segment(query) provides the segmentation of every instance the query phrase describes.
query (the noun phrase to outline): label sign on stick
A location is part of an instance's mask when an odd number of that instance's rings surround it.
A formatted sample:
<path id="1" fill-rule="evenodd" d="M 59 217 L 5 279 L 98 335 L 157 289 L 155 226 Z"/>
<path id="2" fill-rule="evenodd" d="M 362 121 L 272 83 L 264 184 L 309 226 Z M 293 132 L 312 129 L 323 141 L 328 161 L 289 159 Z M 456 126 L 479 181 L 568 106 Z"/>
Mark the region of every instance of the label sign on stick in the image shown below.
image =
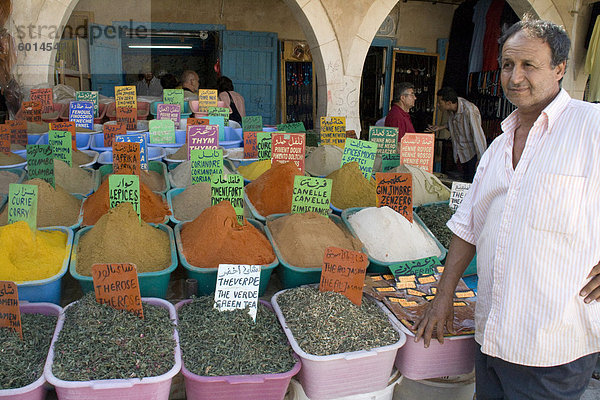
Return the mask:
<path id="1" fill-rule="evenodd" d="M 283 163 L 293 161 L 301 172 L 304 175 L 305 163 L 305 134 L 301 133 L 281 133 L 273 132 L 272 135 L 271 145 L 272 151 L 272 160 L 273 160 Z"/>
<path id="2" fill-rule="evenodd" d="M 137 272 L 135 264 L 127 263 L 120 264 L 93 264 L 92 269 L 92 275 L 96 301 L 100 304 L 106 304 L 115 309 L 128 311 L 143 319 L 144 318 Z"/>
<path id="3" fill-rule="evenodd" d="M 224 118 L 221 116 L 210 116 L 208 117 L 207 117 L 209 121 L 209 125 L 214 125 L 218 126 L 219 130 L 218 129 L 219 135 L 219 141 L 224 141 L 225 139 L 225 127 Z"/>
<path id="4" fill-rule="evenodd" d="M 421 259 L 408 261 L 390 265 L 389 268 L 396 280 L 400 282 L 402 276 L 413 276 L 417 278 L 424 276 L 433 275 L 438 273 L 438 268 L 441 267 L 441 263 L 437 257 L 429 257 Z"/>
<path id="5" fill-rule="evenodd" d="M 258 265 L 244 265 L 220 264 L 218 268 L 217 279 L 214 301 L 215 301 L 214 307 L 221 311 L 228 311 L 247 308 L 254 321 L 256 320 L 261 267 Z"/>
<path id="6" fill-rule="evenodd" d="M 97 118 L 99 117 L 99 96 L 97 91 L 77 91 L 75 97 L 76 101 L 82 101 L 91 102 L 94 106 L 94 117 Z"/>
<path id="7" fill-rule="evenodd" d="M 377 153 L 380 154 L 392 154 L 397 153 L 398 128 L 390 127 L 386 127 L 370 126 L 369 129 L 369 141 L 374 142 L 378 144 Z"/>
<path id="8" fill-rule="evenodd" d="M 37 228 L 37 215 L 38 193 L 38 186 L 34 185 L 18 184 L 9 184 L 8 225 L 20 221 L 25 221 L 34 232 Z"/>
<path id="9" fill-rule="evenodd" d="M 157 120 L 169 120 L 173 121 L 175 128 L 179 129 L 181 120 L 181 108 L 179 104 L 157 104 Z"/>
<path id="10" fill-rule="evenodd" d="M 347 138 L 345 141 L 344 151 L 342 157 L 341 166 L 351 162 L 358 162 L 359 167 L 365 178 L 370 179 L 372 172 L 376 154 L 377 152 L 377 143 L 365 141 L 359 139 Z"/>
<path id="11" fill-rule="evenodd" d="M 409 173 L 382 173 L 376 172 L 376 179 L 377 207 L 388 206 L 405 217 L 408 221 L 413 222 L 412 191 L 412 175 Z"/>
<path id="12" fill-rule="evenodd" d="M 131 203 L 135 211 L 137 212 L 139 220 L 141 221 L 140 210 L 140 199 L 139 180 L 139 176 L 133 175 L 111 174 L 109 177 L 109 204 L 110 208 L 114 208 L 119 204 L 125 202 Z"/>
<path id="13" fill-rule="evenodd" d="M 244 135 L 244 159 L 249 159 L 258 158 L 257 137 L 257 132 L 244 132 L 243 137 Z"/>
<path id="14" fill-rule="evenodd" d="M 148 165 L 147 156 L 148 152 L 147 143 L 147 136 L 144 134 L 128 134 L 126 135 L 120 135 L 116 136 L 116 142 L 127 142 L 140 143 L 140 168 L 143 170 L 148 170 Z"/>
<path id="15" fill-rule="evenodd" d="M 113 124 L 103 124 L 103 141 L 104 147 L 112 147 L 114 142 L 117 135 L 125 135 L 127 134 L 125 125 L 121 123 L 117 123 Z"/>
<path id="16" fill-rule="evenodd" d="M 434 172 L 433 171 L 435 136 L 434 134 L 416 133 L 406 133 L 401 140 L 401 152 L 400 152 L 402 164 L 409 164 L 420 168 L 430 173 Z"/>
<path id="17" fill-rule="evenodd" d="M 49 135 L 48 142 L 52 149 L 53 157 L 66 163 L 71 167 L 73 166 L 72 159 L 72 136 L 70 132 L 66 131 L 60 131 L 50 130 Z"/>
<path id="18" fill-rule="evenodd" d="M 287 133 L 299 133 L 306 132 L 305 126 L 304 126 L 303 122 L 293 122 L 289 123 L 277 124 L 277 130 L 279 131 L 283 131 Z"/>
<path id="19" fill-rule="evenodd" d="M 470 183 L 456 182 L 452 182 L 451 194 L 450 197 L 449 206 L 452 210 L 456 210 L 462 202 L 471 185 Z"/>
<path id="20" fill-rule="evenodd" d="M 9 120 L 5 122 L 8 126 L 10 133 L 10 139 L 12 144 L 18 144 L 24 146 L 28 145 L 27 129 L 27 125 L 26 121 L 18 120 L 20 121 L 13 120 Z"/>
<path id="21" fill-rule="evenodd" d="M 184 109 L 184 89 L 163 89 L 163 104 L 175 104 L 180 106 L 180 110 Z"/>
<path id="22" fill-rule="evenodd" d="M 320 129 L 321 145 L 336 145 L 340 147 L 344 147 L 345 142 L 346 138 L 346 124 L 345 117 L 337 117 L 330 116 L 326 117 L 320 117 Z"/>
<path id="23" fill-rule="evenodd" d="M 116 109 L 116 122 L 118 123 L 125 124 L 127 130 L 137 130 L 137 109 L 129 107 L 122 107 Z"/>
<path id="24" fill-rule="evenodd" d="M 18 333 L 21 339 L 23 339 L 18 294 L 18 287 L 13 281 L 0 281 L 0 327 L 3 327 L 11 329 Z"/>
<path id="25" fill-rule="evenodd" d="M 116 107 L 117 109 L 122 108 L 132 108 L 137 110 L 137 105 L 136 86 L 115 86 L 115 93 Z"/>
<path id="26" fill-rule="evenodd" d="M 9 127 L 5 124 L 0 124 L 0 152 L 5 153 L 7 154 L 11 152 L 11 136 Z"/>
<path id="27" fill-rule="evenodd" d="M 243 176 L 235 174 L 226 176 L 220 175 L 213 175 L 211 179 L 211 204 L 215 205 L 224 200 L 226 200 L 230 202 L 235 210 L 238 222 L 243 225 L 244 212 L 243 201 Z"/>
<path id="28" fill-rule="evenodd" d="M 52 149 L 50 145 L 27 145 L 27 163 L 29 179 L 33 179 L 38 178 L 43 180 L 50 184 L 53 187 L 55 187 L 54 160 L 52 153 Z"/>
<path id="29" fill-rule="evenodd" d="M 230 109 L 226 107 L 209 107 L 208 110 L 208 116 L 222 116 L 224 119 L 224 124 L 225 126 L 229 126 L 228 122 L 229 122 Z"/>
<path id="30" fill-rule="evenodd" d="M 40 102 L 42 106 L 42 113 L 53 113 L 54 111 L 53 96 L 53 92 L 52 88 L 43 88 L 39 89 L 30 89 L 30 100 Z"/>
<path id="31" fill-rule="evenodd" d="M 113 173 L 117 174 L 134 175 L 140 175 L 140 143 L 130 142 L 114 142 L 112 147 L 113 159 Z"/>
<path id="32" fill-rule="evenodd" d="M 42 104 L 38 101 L 28 101 L 26 102 L 22 102 L 23 113 L 26 121 L 31 122 L 38 123 L 42 122 L 41 116 L 42 112 Z"/>
<path id="33" fill-rule="evenodd" d="M 327 217 L 330 209 L 330 203 L 332 184 L 332 179 L 302 176 L 296 175 L 294 179 L 293 195 L 292 200 L 291 213 L 296 213 L 315 212 Z"/>
<path id="34" fill-rule="evenodd" d="M 259 160 L 270 160 L 272 152 L 272 145 L 271 132 L 265 132 L 259 131 L 261 132 L 257 132 L 257 153 Z"/>
<path id="35" fill-rule="evenodd" d="M 199 89 L 199 93 L 198 110 L 199 113 L 208 113 L 209 107 L 216 107 L 218 104 L 218 91 L 213 89 Z"/>
<path id="36" fill-rule="evenodd" d="M 149 120 L 149 131 L 150 143 L 155 143 L 159 144 L 164 143 L 176 143 L 175 128 L 173 120 Z"/>
<path id="37" fill-rule="evenodd" d="M 70 101 L 69 117 L 69 121 L 75 122 L 76 127 L 81 127 L 93 130 L 94 111 L 94 107 L 93 103 L 89 102 L 79 101 Z"/>
<path id="38" fill-rule="evenodd" d="M 400 154 L 382 154 L 382 171 L 385 172 L 397 167 L 400 165 Z"/>
<path id="39" fill-rule="evenodd" d="M 359 307 L 362 301 L 363 286 L 367 267 L 369 263 L 368 257 L 364 253 L 336 247 L 327 247 L 325 251 L 319 287 L 319 292 L 325 292 L 330 291 L 342 294 Z"/>
<path id="40" fill-rule="evenodd" d="M 223 149 L 193 149 L 191 152 L 190 167 L 191 165 L 191 181 L 193 185 L 201 182 L 210 182 L 213 175 L 223 175 Z"/>
<path id="41" fill-rule="evenodd" d="M 208 119 L 209 118 L 188 118 L 187 121 L 187 126 L 202 125 L 209 125 L 210 123 Z"/>
<path id="42" fill-rule="evenodd" d="M 76 139 L 76 127 L 75 122 L 69 121 L 64 121 L 62 122 L 54 122 L 50 124 L 50 129 L 58 131 L 67 131 L 69 132 L 71 136 L 71 142 L 73 151 L 77 150 Z"/>
<path id="43" fill-rule="evenodd" d="M 243 117 L 242 118 L 242 127 L 244 132 L 249 131 L 262 131 L 263 127 L 263 125 L 262 116 L 245 116 Z"/>
<path id="44" fill-rule="evenodd" d="M 212 125 L 192 125 L 194 126 L 187 126 L 188 159 L 191 159 L 191 151 L 195 149 L 218 149 L 218 126 Z"/>

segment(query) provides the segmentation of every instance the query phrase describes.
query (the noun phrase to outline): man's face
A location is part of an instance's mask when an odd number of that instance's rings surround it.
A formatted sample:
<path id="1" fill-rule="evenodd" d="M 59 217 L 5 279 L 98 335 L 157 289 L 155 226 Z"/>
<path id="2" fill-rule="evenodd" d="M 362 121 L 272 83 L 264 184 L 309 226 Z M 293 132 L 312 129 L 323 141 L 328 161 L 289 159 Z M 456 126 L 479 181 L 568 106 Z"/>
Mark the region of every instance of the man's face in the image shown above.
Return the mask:
<path id="1" fill-rule="evenodd" d="M 540 111 L 551 102 L 559 90 L 559 81 L 564 75 L 566 65 L 565 61 L 553 68 L 551 62 L 551 50 L 548 44 L 538 38 L 530 37 L 522 30 L 509 38 L 503 46 L 501 60 L 501 79 L 502 87 L 507 98 L 522 111 Z"/>
<path id="2" fill-rule="evenodd" d="M 438 96 L 437 99 L 437 105 L 440 111 L 444 112 L 445 111 L 449 111 L 450 109 L 449 107 L 451 103 L 450 101 L 444 101 L 441 96 Z"/>
<path id="3" fill-rule="evenodd" d="M 193 92 L 197 92 L 199 89 L 199 79 L 197 74 L 192 74 L 188 79 L 187 87 L 193 91 Z"/>
<path id="4" fill-rule="evenodd" d="M 153 77 L 153 73 L 151 72 L 146 72 L 144 75 L 145 80 L 149 82 L 150 81 L 151 81 Z"/>
<path id="5" fill-rule="evenodd" d="M 410 108 L 414 107 L 416 99 L 416 96 L 414 92 L 414 89 L 408 89 L 401 95 L 401 99 L 402 103 L 407 107 L 405 108 Z"/>

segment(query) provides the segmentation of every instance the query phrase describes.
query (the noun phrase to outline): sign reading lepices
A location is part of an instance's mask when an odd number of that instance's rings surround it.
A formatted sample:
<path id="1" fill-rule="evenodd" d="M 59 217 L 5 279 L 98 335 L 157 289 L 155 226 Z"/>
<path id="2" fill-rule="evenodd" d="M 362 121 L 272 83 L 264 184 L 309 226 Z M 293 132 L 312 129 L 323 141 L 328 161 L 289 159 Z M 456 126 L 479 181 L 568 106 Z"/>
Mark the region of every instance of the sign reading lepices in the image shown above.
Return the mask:
<path id="1" fill-rule="evenodd" d="M 416 166 L 430 173 L 433 172 L 435 136 L 434 134 L 419 133 L 406 133 L 401 140 L 401 163 Z"/>
<path id="2" fill-rule="evenodd" d="M 367 268 L 369 264 L 368 258 L 364 253 L 336 247 L 327 247 L 325 251 L 319 288 L 321 292 L 331 291 L 342 294 L 359 307 L 362 301 L 363 286 Z"/>
<path id="3" fill-rule="evenodd" d="M 69 117 L 69 121 L 75 122 L 75 126 L 93 130 L 94 112 L 94 105 L 92 102 L 82 101 L 70 101 Z"/>
<path id="4" fill-rule="evenodd" d="M 212 125 L 194 125 L 192 126 L 187 126 L 187 135 L 188 159 L 191 159 L 191 150 L 208 149 L 218 149 L 219 137 L 218 126 Z"/>
<path id="5" fill-rule="evenodd" d="M 128 134 L 126 135 L 120 135 L 116 136 L 116 142 L 127 142 L 140 143 L 140 168 L 143 170 L 148 170 L 148 165 L 147 156 L 148 152 L 147 143 L 147 136 L 144 134 Z"/>
<path id="6" fill-rule="evenodd" d="M 141 221 L 140 204 L 139 175 L 110 174 L 109 177 L 109 204 L 110 208 L 115 208 L 119 203 L 128 202 L 132 204 L 134 210 L 137 212 L 139 220 Z"/>
<path id="7" fill-rule="evenodd" d="M 471 185 L 470 183 L 456 182 L 455 180 L 452 184 L 449 206 L 452 210 L 456 210 L 462 202 Z"/>
<path id="8" fill-rule="evenodd" d="M 53 88 L 42 88 L 40 89 L 30 89 L 30 101 L 36 101 L 41 103 L 42 107 L 42 113 L 50 113 L 54 112 L 53 95 Z"/>
<path id="9" fill-rule="evenodd" d="M 209 107 L 216 107 L 218 104 L 218 91 L 214 89 L 199 89 L 199 93 L 198 110 L 199 113 L 208 113 Z"/>
<path id="10" fill-rule="evenodd" d="M 321 130 L 320 128 L 321 145 L 336 145 L 340 147 L 344 147 L 345 142 L 346 138 L 346 117 L 345 117 L 324 116 L 320 118 L 320 122 Z"/>
<path id="11" fill-rule="evenodd" d="M 92 102 L 94 106 L 94 117 L 97 118 L 99 117 L 99 96 L 97 91 L 77 91 L 75 97 L 77 102 L 78 101 L 83 101 Z"/>
<path id="12" fill-rule="evenodd" d="M 315 212 L 327 217 L 330 209 L 330 203 L 332 184 L 332 179 L 301 176 L 298 175 L 294 177 L 294 182 L 292 202 L 291 213 L 296 213 Z"/>
<path id="13" fill-rule="evenodd" d="M 33 179 L 38 178 L 43 180 L 50 184 L 53 187 L 55 187 L 54 160 L 52 153 L 52 149 L 50 145 L 27 145 L 27 163 L 29 179 Z"/>
<path id="14" fill-rule="evenodd" d="M 157 104 L 157 120 L 170 120 L 174 123 L 174 127 L 179 130 L 181 119 L 181 108 L 179 104 Z"/>
<path id="15" fill-rule="evenodd" d="M 413 222 L 412 189 L 412 175 L 409 173 L 382 173 L 376 172 L 376 179 L 377 207 L 388 206 L 404 216 L 408 221 Z"/>
<path id="16" fill-rule="evenodd" d="M 398 128 L 390 127 L 386 127 L 371 126 L 369 129 L 369 141 L 377 143 L 377 154 L 392 154 L 397 153 Z"/>
<path id="17" fill-rule="evenodd" d="M 0 281 L 0 327 L 8 328 L 18 333 L 21 340 L 23 339 L 18 294 L 18 287 L 13 281 Z"/>
<path id="18" fill-rule="evenodd" d="M 370 179 L 372 172 L 376 154 L 377 152 L 377 144 L 375 143 L 351 138 L 347 138 L 345 141 L 344 151 L 342 157 L 341 166 L 342 166 L 350 162 L 358 162 L 359 167 L 365 178 Z"/>
<path id="19" fill-rule="evenodd" d="M 243 224 L 244 212 L 243 202 L 244 186 L 243 177 L 240 175 L 232 174 L 227 176 L 219 175 L 213 175 L 211 178 L 211 204 L 215 205 L 225 200 L 229 201 L 235 210 L 238 223 Z"/>
<path id="20" fill-rule="evenodd" d="M 271 138 L 272 160 L 284 163 L 291 161 L 293 161 L 301 172 L 303 175 L 305 168 L 305 134 L 301 133 L 284 133 L 272 132 Z"/>
<path id="21" fill-rule="evenodd" d="M 11 183 L 9 186 L 8 211 L 8 225 L 20 221 L 26 221 L 32 231 L 37 230 L 38 186 L 34 185 L 20 184 Z"/>
<path id="22" fill-rule="evenodd" d="M 72 161 L 72 136 L 70 132 L 66 131 L 60 131 L 50 130 L 49 132 L 48 143 L 52 149 L 53 157 L 66 163 L 71 167 L 73 166 Z"/>
<path id="23" fill-rule="evenodd" d="M 215 301 L 214 307 L 221 311 L 228 311 L 248 308 L 250 314 L 254 321 L 256 320 L 261 267 L 258 265 L 244 265 L 220 264 L 218 268 L 217 279 L 214 301 Z"/>
<path id="24" fill-rule="evenodd" d="M 143 319 L 144 318 L 139 285 L 137 273 L 135 264 L 127 263 L 117 263 L 113 264 L 93 264 L 92 269 L 92 275 L 96 301 L 101 304 L 106 304 L 117 310 L 125 310 L 130 312 Z"/>
<path id="25" fill-rule="evenodd" d="M 202 182 L 210 182 L 213 175 L 223 175 L 223 149 L 210 149 L 204 148 L 202 149 L 193 149 L 191 152 L 190 164 L 191 172 L 191 183 L 196 184 Z"/>

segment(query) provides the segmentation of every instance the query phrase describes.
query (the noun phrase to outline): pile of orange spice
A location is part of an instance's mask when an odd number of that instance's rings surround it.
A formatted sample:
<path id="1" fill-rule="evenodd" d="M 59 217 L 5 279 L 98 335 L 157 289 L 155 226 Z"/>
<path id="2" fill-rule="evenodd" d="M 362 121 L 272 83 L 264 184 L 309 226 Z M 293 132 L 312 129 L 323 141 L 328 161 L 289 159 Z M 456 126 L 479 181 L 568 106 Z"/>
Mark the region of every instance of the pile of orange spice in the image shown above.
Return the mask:
<path id="1" fill-rule="evenodd" d="M 265 216 L 278 213 L 287 213 L 291 212 L 294 181 L 294 177 L 302 174 L 293 161 L 282 164 L 273 160 L 272 167 L 255 180 L 249 183 L 245 188 L 246 193 L 250 201 L 260 215 Z"/>

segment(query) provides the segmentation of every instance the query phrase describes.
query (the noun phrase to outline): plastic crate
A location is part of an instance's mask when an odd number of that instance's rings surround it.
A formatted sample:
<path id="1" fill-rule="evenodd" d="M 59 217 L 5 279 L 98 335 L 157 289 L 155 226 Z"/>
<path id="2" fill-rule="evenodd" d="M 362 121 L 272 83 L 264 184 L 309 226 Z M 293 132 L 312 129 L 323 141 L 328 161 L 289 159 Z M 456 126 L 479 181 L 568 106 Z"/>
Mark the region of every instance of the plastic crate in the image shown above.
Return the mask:
<path id="1" fill-rule="evenodd" d="M 176 225 L 174 231 L 180 262 L 186 270 L 188 278 L 196 279 L 198 283 L 198 295 L 208 295 L 215 292 L 218 268 L 203 268 L 189 264 L 184 254 L 181 238 L 181 232 L 182 226 L 188 222 L 183 222 Z M 274 261 L 267 265 L 261 265 L 259 292 L 259 296 L 262 296 L 266 291 L 272 272 L 278 265 L 278 259 L 276 256 Z M 263 233 L 264 233 L 263 225 L 257 221 L 250 219 L 246 220 Z M 197 238 L 200 240 L 210 239 L 208 238 Z"/>
<path id="2" fill-rule="evenodd" d="M 146 102 L 137 101 L 137 108 L 138 112 L 137 119 L 140 120 L 147 120 L 149 113 L 150 103 Z M 116 121 L 116 103 L 113 102 L 108 104 L 105 115 L 111 121 Z"/>
<path id="3" fill-rule="evenodd" d="M 166 225 L 162 224 L 154 225 L 168 234 L 170 243 L 171 257 L 171 264 L 163 270 L 152 272 L 146 272 L 138 273 L 140 292 L 143 297 L 151 297 L 166 298 L 169 280 L 171 274 L 176 268 L 178 264 L 177 255 L 172 229 Z M 79 230 L 75 235 L 73 246 L 73 250 L 69 267 L 69 272 L 79 283 L 84 293 L 93 291 L 93 277 L 80 275 L 76 270 L 77 260 L 77 251 L 79 239 L 93 227 L 86 227 Z M 140 246 L 146 246 L 151 244 L 144 243 L 140 243 Z M 129 260 L 124 260 L 121 262 L 126 262 Z"/>
<path id="4" fill-rule="evenodd" d="M 159 161 L 150 161 L 148 166 L 150 171 L 156 172 L 163 176 L 165 183 L 165 189 L 161 191 L 155 192 L 156 193 L 166 194 L 170 190 L 170 186 L 167 172 L 167 168 L 165 164 Z M 99 169 L 100 181 L 101 183 L 104 177 L 105 176 L 113 173 L 112 156 L 111 152 L 111 164 L 102 165 Z"/>
<path id="5" fill-rule="evenodd" d="M 107 107 L 107 104 L 103 103 L 99 103 L 98 106 L 98 117 L 94 117 L 93 123 L 96 124 L 101 124 L 104 119 L 105 119 Z M 69 104 L 65 104 L 65 106 L 62 111 L 59 117 L 61 121 L 69 121 L 70 103 Z"/>
<path id="6" fill-rule="evenodd" d="M 85 399 L 92 400 L 168 400 L 172 379 L 181 370 L 181 355 L 177 331 L 175 328 L 173 336 L 176 342 L 174 353 L 174 366 L 166 373 L 158 376 L 141 378 L 100 380 L 88 381 L 66 381 L 59 379 L 53 375 L 52 370 L 54 355 L 54 345 L 57 340 L 64 323 L 64 313 L 61 313 L 48 357 L 44 369 L 44 376 L 50 384 L 54 385 L 59 400 L 80 400 Z M 173 305 L 164 300 L 153 298 L 142 298 L 143 302 L 168 309 L 171 321 L 176 319 L 176 313 Z"/>
<path id="7" fill-rule="evenodd" d="M 85 133 L 76 133 L 76 146 L 78 150 L 89 150 L 92 140 L 92 135 Z M 36 144 L 41 145 L 47 145 L 49 141 L 49 134 L 47 133 L 42 135 L 41 134 Z"/>

